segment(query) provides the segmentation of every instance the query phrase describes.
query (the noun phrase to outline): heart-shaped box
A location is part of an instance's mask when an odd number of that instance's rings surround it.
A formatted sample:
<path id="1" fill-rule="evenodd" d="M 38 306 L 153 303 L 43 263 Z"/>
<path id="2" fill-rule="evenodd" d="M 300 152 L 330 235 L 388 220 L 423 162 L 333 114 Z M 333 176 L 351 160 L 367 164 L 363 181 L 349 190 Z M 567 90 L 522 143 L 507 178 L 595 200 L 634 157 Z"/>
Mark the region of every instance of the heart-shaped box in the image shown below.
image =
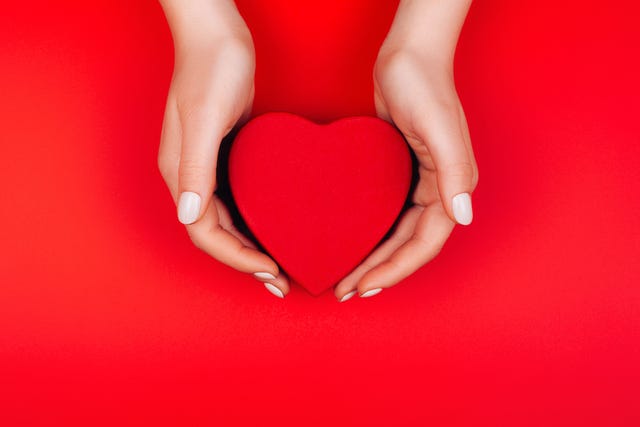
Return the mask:
<path id="1" fill-rule="evenodd" d="M 241 215 L 256 239 L 294 281 L 315 295 L 333 286 L 357 266 L 375 247 L 390 229 L 401 212 L 411 184 L 412 164 L 409 148 L 401 134 L 389 122 L 373 117 L 352 117 L 321 125 L 290 113 L 267 113 L 253 119 L 241 128 L 232 144 L 229 159 L 229 181 L 233 198 Z"/>

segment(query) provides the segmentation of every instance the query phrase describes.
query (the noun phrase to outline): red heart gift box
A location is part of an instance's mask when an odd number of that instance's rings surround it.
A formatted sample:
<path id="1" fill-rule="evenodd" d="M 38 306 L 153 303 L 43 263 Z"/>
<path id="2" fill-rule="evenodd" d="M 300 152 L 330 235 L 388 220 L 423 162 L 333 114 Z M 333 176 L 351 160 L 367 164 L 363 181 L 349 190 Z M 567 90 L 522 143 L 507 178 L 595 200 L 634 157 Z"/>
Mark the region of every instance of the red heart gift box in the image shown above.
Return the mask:
<path id="1" fill-rule="evenodd" d="M 351 271 L 372 251 L 394 224 L 404 205 L 411 184 L 412 164 L 409 148 L 401 134 L 389 122 L 373 117 L 352 117 L 321 125 L 290 113 L 267 113 L 253 119 L 241 128 L 232 144 L 229 156 L 229 181 L 232 195 L 239 212 L 254 236 L 294 282 L 316 295 L 333 286 Z"/>

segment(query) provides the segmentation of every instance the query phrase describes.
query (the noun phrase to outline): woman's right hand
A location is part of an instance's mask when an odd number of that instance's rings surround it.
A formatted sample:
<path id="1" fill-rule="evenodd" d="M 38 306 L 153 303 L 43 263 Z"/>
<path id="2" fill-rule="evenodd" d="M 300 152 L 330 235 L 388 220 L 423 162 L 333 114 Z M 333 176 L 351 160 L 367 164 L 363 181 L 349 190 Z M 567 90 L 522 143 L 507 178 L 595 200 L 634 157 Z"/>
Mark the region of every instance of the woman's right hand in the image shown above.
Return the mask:
<path id="1" fill-rule="evenodd" d="M 216 1 L 198 0 L 187 2 L 179 0 L 162 0 L 162 4 L 173 35 L 175 51 L 175 66 L 166 106 L 158 158 L 158 166 L 176 204 L 179 221 L 184 224 L 191 239 L 196 246 L 219 261 L 240 271 L 253 274 L 271 293 L 282 298 L 289 292 L 289 283 L 274 261 L 263 253 L 234 227 L 227 208 L 214 193 L 216 186 L 216 169 L 218 153 L 221 141 L 238 123 L 248 119 L 254 95 L 255 54 L 251 35 L 233 1 Z"/>

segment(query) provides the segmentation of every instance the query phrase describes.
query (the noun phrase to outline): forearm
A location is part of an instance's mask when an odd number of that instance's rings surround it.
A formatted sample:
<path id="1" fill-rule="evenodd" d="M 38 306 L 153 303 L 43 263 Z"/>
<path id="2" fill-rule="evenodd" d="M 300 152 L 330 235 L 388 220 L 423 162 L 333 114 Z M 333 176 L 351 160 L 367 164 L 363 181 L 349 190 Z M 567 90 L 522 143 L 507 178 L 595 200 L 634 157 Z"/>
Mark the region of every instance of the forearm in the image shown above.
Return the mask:
<path id="1" fill-rule="evenodd" d="M 452 64 L 459 35 L 472 0 L 401 0 L 399 5 L 391 28 L 385 41 L 383 48 L 392 50 L 401 47 L 412 51 L 423 56 L 427 56 L 430 60 L 448 64 Z"/>

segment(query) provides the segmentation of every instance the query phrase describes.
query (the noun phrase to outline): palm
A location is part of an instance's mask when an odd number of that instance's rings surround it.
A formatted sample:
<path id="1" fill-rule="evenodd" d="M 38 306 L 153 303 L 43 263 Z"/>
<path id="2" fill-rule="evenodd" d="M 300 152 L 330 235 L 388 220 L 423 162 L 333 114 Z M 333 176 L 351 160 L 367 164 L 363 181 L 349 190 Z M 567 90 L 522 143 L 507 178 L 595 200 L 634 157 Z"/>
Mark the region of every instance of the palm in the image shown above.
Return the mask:
<path id="1" fill-rule="evenodd" d="M 362 296 L 374 295 L 382 289 L 393 285 L 410 275 L 437 255 L 449 236 L 455 224 L 450 205 L 442 196 L 450 194 L 453 187 L 451 175 L 465 176 L 475 171 L 475 161 L 469 159 L 470 145 L 463 112 L 450 74 L 433 71 L 438 69 L 408 54 L 396 53 L 390 55 L 379 55 L 374 72 L 374 91 L 376 109 L 378 116 L 395 124 L 403 134 L 418 160 L 419 180 L 412 196 L 412 205 L 403 215 L 392 235 L 384 242 L 359 266 L 336 286 L 335 293 L 338 298 L 354 295 L 356 287 Z"/>
<path id="2" fill-rule="evenodd" d="M 254 80 L 255 56 L 252 43 L 245 38 L 239 37 L 221 40 L 197 49 L 176 53 L 176 66 L 168 97 L 159 156 L 160 169 L 174 199 L 179 207 L 179 219 L 185 224 L 189 235 L 196 246 L 219 261 L 242 272 L 268 274 L 271 283 L 275 283 L 281 294 L 288 292 L 289 286 L 285 277 L 279 273 L 278 266 L 271 258 L 257 250 L 256 246 L 235 228 L 225 205 L 214 193 L 216 186 L 216 170 L 218 154 L 222 140 L 234 127 L 249 117 L 254 95 Z M 184 191 L 197 194 L 203 200 L 197 216 L 186 216 L 188 220 L 180 219 L 180 198 Z"/>

